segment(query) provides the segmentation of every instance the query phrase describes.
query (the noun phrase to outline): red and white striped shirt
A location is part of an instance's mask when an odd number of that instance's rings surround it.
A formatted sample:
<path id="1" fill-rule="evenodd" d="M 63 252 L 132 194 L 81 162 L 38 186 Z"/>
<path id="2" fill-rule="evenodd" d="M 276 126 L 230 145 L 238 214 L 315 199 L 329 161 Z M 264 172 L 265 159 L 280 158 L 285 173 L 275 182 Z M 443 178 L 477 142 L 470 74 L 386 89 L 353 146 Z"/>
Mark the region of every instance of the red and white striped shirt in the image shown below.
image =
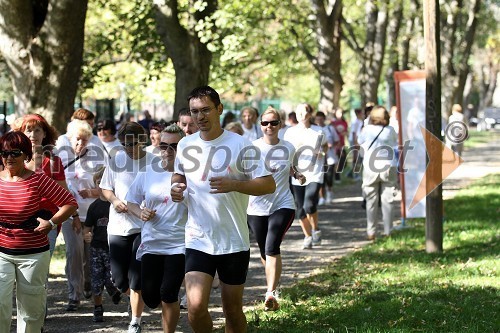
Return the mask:
<path id="1" fill-rule="evenodd" d="M 53 180 L 41 173 L 34 173 L 26 179 L 15 182 L 10 182 L 0 179 L 0 252 L 17 255 L 37 253 L 45 251 L 49 248 L 47 235 L 34 232 L 32 228 L 26 229 L 21 229 L 21 223 L 34 215 L 41 209 L 42 198 L 46 198 L 58 207 L 68 205 L 77 206 L 76 201 L 70 192 L 61 187 Z"/>

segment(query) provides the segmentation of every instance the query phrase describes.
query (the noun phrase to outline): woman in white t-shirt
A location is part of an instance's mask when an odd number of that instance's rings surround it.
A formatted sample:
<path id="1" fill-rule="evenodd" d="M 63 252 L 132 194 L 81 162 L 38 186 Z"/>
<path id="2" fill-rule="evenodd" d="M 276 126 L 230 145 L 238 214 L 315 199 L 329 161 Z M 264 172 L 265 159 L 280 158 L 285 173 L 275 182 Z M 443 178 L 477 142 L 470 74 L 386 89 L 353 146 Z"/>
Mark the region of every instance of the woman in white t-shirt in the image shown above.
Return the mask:
<path id="1" fill-rule="evenodd" d="M 323 131 L 319 126 L 311 125 L 312 107 L 307 104 L 299 104 L 296 109 L 296 115 L 299 122 L 296 126 L 289 128 L 285 133 L 284 140 L 289 141 L 296 149 L 297 168 L 307 179 L 305 183 L 301 184 L 298 180 L 292 178 L 292 188 L 297 208 L 297 216 L 299 217 L 304 235 L 303 249 L 309 249 L 316 245 L 321 245 L 321 231 L 318 225 L 318 214 L 317 210 L 319 198 L 319 191 L 324 179 L 323 169 L 325 154 L 327 150 L 327 141 Z"/>
<path id="2" fill-rule="evenodd" d="M 367 236 L 369 240 L 375 240 L 376 225 L 375 223 L 378 213 L 379 192 L 380 193 L 382 212 L 384 224 L 384 235 L 387 236 L 391 233 L 393 221 L 393 206 L 394 194 L 397 181 L 397 161 L 394 148 L 397 144 L 397 135 L 393 128 L 389 125 L 389 115 L 386 109 L 381 106 L 377 106 L 371 111 L 369 125 L 365 126 L 359 137 L 359 142 L 364 153 L 363 166 L 363 180 L 362 187 L 363 195 L 366 200 L 367 228 Z"/>
<path id="3" fill-rule="evenodd" d="M 256 238 L 260 250 L 261 260 L 265 268 L 267 285 L 264 307 L 266 311 L 276 311 L 279 307 L 276 289 L 279 283 L 282 269 L 280 246 L 285 234 L 293 222 L 295 214 L 295 206 L 289 183 L 289 178 L 292 173 L 301 183 L 305 182 L 304 176 L 293 170 L 292 165 L 295 149 L 291 143 L 277 138 L 281 122 L 279 112 L 270 106 L 261 116 L 261 127 L 264 137 L 253 141 L 253 145 L 257 148 L 265 162 L 265 166 L 271 172 L 276 184 L 276 189 L 275 193 L 259 196 L 250 196 L 247 212 L 248 224 Z"/>
<path id="4" fill-rule="evenodd" d="M 65 137 L 69 142 L 69 146 L 63 146 L 58 139 L 58 154 L 63 165 L 69 191 L 74 195 L 79 207 L 78 212 L 67 222 L 62 224 L 62 231 L 65 242 L 66 256 L 66 265 L 65 269 L 68 285 L 68 299 L 67 311 L 76 311 L 83 294 L 87 298 L 91 296 L 91 286 L 89 261 L 90 247 L 83 242 L 82 224 L 85 222 L 88 209 L 91 203 L 98 197 L 99 193 L 93 180 L 93 174 L 106 162 L 95 158 L 88 146 L 92 135 L 92 128 L 85 120 L 74 119 L 68 125 Z"/>
<path id="5" fill-rule="evenodd" d="M 118 131 L 118 138 L 124 150 L 117 153 L 111 160 L 109 165 L 106 169 L 100 184 L 103 195 L 111 204 L 107 229 L 110 254 L 110 261 L 112 277 L 115 286 L 123 293 L 130 291 L 130 298 L 132 317 L 129 327 L 129 331 L 135 331 L 139 330 L 144 303 L 141 296 L 141 267 L 140 262 L 136 260 L 136 253 L 141 241 L 140 236 L 142 221 L 127 210 L 126 195 L 138 172 L 159 158 L 143 150 L 146 140 L 146 130 L 136 122 L 126 122 L 121 125 Z"/>
<path id="6" fill-rule="evenodd" d="M 161 304 L 163 327 L 164 332 L 174 332 L 180 315 L 180 309 L 178 299 L 179 290 L 184 278 L 185 254 L 185 226 L 187 219 L 186 199 L 181 203 L 176 203 L 171 200 L 170 194 L 177 144 L 185 134 L 179 126 L 172 124 L 162 131 L 158 147 L 161 151 L 162 161 L 148 166 L 137 175 L 126 196 L 128 210 L 143 221 L 141 232 L 141 243 L 137 252 L 137 259 L 141 261 L 142 298 L 147 306 L 153 309 Z"/>

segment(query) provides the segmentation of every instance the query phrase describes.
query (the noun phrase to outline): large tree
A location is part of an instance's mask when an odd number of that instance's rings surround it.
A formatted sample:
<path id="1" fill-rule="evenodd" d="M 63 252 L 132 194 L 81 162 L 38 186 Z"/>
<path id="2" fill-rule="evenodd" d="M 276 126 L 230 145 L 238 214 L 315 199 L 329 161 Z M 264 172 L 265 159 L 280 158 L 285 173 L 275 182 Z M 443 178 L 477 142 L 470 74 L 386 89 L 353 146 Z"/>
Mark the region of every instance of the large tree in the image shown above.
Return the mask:
<path id="1" fill-rule="evenodd" d="M 460 0 L 444 1 L 440 1 L 442 13 L 441 18 L 441 37 L 442 49 L 441 53 L 442 71 L 442 113 L 448 116 L 451 112 L 451 107 L 454 103 L 463 104 L 463 96 L 465 84 L 469 73 L 471 69 L 469 62 L 475 38 L 481 4 L 481 0 L 476 0 L 466 1 Z"/>
<path id="2" fill-rule="evenodd" d="M 176 118 L 180 109 L 187 106 L 186 98 L 191 90 L 195 87 L 208 84 L 209 78 L 210 67 L 212 60 L 212 52 L 207 48 L 207 39 L 202 39 L 204 29 L 210 30 L 215 27 L 211 22 L 211 17 L 217 8 L 217 0 L 208 0 L 204 2 L 194 0 L 189 2 L 188 6 L 181 6 L 177 0 L 155 0 L 154 3 L 156 11 L 156 21 L 157 31 L 165 47 L 167 55 L 172 61 L 176 75 L 175 90 L 174 118 Z"/>
<path id="3" fill-rule="evenodd" d="M 64 130 L 67 121 L 72 112 L 81 69 L 84 38 L 84 28 L 87 6 L 87 0 L 0 0 L 0 51 L 7 65 L 13 86 L 16 113 L 23 114 L 34 112 L 42 114 L 59 130 Z"/>
<path id="4" fill-rule="evenodd" d="M 343 36 L 347 43 L 356 53 L 361 63 L 361 67 L 359 75 L 359 80 L 361 100 L 362 105 L 368 102 L 378 103 L 378 90 L 383 66 L 386 47 L 387 31 L 390 13 L 390 5 L 388 0 L 368 0 L 365 4 L 365 12 L 363 26 L 365 27 L 364 40 L 355 33 L 354 27 L 346 20 L 342 23 L 345 29 Z M 358 26 L 362 23 L 358 21 Z"/>
<path id="5" fill-rule="evenodd" d="M 311 21 L 315 32 L 316 51 L 314 54 L 309 46 L 301 42 L 299 44 L 302 50 L 319 75 L 320 93 L 319 110 L 328 112 L 339 106 L 340 95 L 344 83 L 341 74 L 341 25 L 343 4 L 342 0 L 310 0 L 312 7 Z M 303 37 L 296 33 L 298 39 Z"/>

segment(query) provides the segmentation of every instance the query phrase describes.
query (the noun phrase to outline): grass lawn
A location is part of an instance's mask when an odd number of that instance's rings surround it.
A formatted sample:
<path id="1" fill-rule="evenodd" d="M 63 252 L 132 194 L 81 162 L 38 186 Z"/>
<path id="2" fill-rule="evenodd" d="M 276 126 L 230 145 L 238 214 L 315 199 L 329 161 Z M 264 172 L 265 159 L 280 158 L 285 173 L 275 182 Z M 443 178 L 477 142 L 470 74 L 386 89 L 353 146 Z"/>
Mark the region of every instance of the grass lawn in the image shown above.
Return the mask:
<path id="1" fill-rule="evenodd" d="M 346 332 L 500 332 L 500 259 L 500 174 L 489 176 L 463 190 L 455 197 L 445 202 L 446 220 L 444 226 L 444 252 L 440 254 L 426 254 L 425 249 L 425 222 L 421 220 L 408 221 L 409 228 L 397 231 L 389 238 L 381 239 L 357 252 L 340 259 L 319 274 L 298 282 L 292 287 L 282 289 L 281 309 L 273 313 L 256 310 L 247 312 L 248 332 L 325 333 Z"/>
<path id="2" fill-rule="evenodd" d="M 464 144 L 466 148 L 472 148 L 485 143 L 500 139 L 500 131 L 496 130 L 484 131 L 478 132 L 475 128 L 471 128 L 470 130 L 469 128 L 469 136 L 465 142 Z"/>

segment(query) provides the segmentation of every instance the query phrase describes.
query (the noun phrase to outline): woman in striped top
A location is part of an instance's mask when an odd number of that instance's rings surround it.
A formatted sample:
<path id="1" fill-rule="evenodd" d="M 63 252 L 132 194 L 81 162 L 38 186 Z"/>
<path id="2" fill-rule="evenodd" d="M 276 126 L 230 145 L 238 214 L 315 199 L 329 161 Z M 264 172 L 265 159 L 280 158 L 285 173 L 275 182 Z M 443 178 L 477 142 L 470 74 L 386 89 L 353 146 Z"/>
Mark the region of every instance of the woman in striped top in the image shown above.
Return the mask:
<path id="1" fill-rule="evenodd" d="M 25 163 L 26 168 L 37 173 L 43 173 L 57 182 L 61 186 L 67 189 L 66 180 L 63 165 L 60 158 L 51 152 L 55 145 L 57 137 L 57 131 L 47 122 L 45 118 L 38 114 L 28 114 L 18 121 L 20 127 L 12 129 L 23 132 L 31 140 L 33 156 L 31 160 Z M 48 235 L 51 257 L 55 248 L 56 240 L 61 228 L 59 227 L 55 230 L 50 231 Z M 48 200 L 43 198 L 41 203 L 41 207 L 48 210 L 54 214 L 58 211 L 58 207 Z"/>
<path id="2" fill-rule="evenodd" d="M 44 320 L 46 295 L 45 284 L 49 266 L 49 245 L 47 234 L 72 215 L 77 210 L 77 203 L 70 193 L 48 177 L 42 173 L 36 173 L 26 168 L 25 161 L 29 161 L 33 157 L 31 140 L 22 132 L 9 132 L 0 138 L 0 152 L 2 163 L 5 169 L 0 172 L 0 273 L 3 277 L 0 281 L 0 332 L 10 332 L 12 309 L 12 297 L 14 282 L 16 286 L 17 308 L 17 332 L 36 331 L 41 331 Z M 60 209 L 54 214 L 46 210 L 41 210 L 42 197 L 48 199 Z"/>

